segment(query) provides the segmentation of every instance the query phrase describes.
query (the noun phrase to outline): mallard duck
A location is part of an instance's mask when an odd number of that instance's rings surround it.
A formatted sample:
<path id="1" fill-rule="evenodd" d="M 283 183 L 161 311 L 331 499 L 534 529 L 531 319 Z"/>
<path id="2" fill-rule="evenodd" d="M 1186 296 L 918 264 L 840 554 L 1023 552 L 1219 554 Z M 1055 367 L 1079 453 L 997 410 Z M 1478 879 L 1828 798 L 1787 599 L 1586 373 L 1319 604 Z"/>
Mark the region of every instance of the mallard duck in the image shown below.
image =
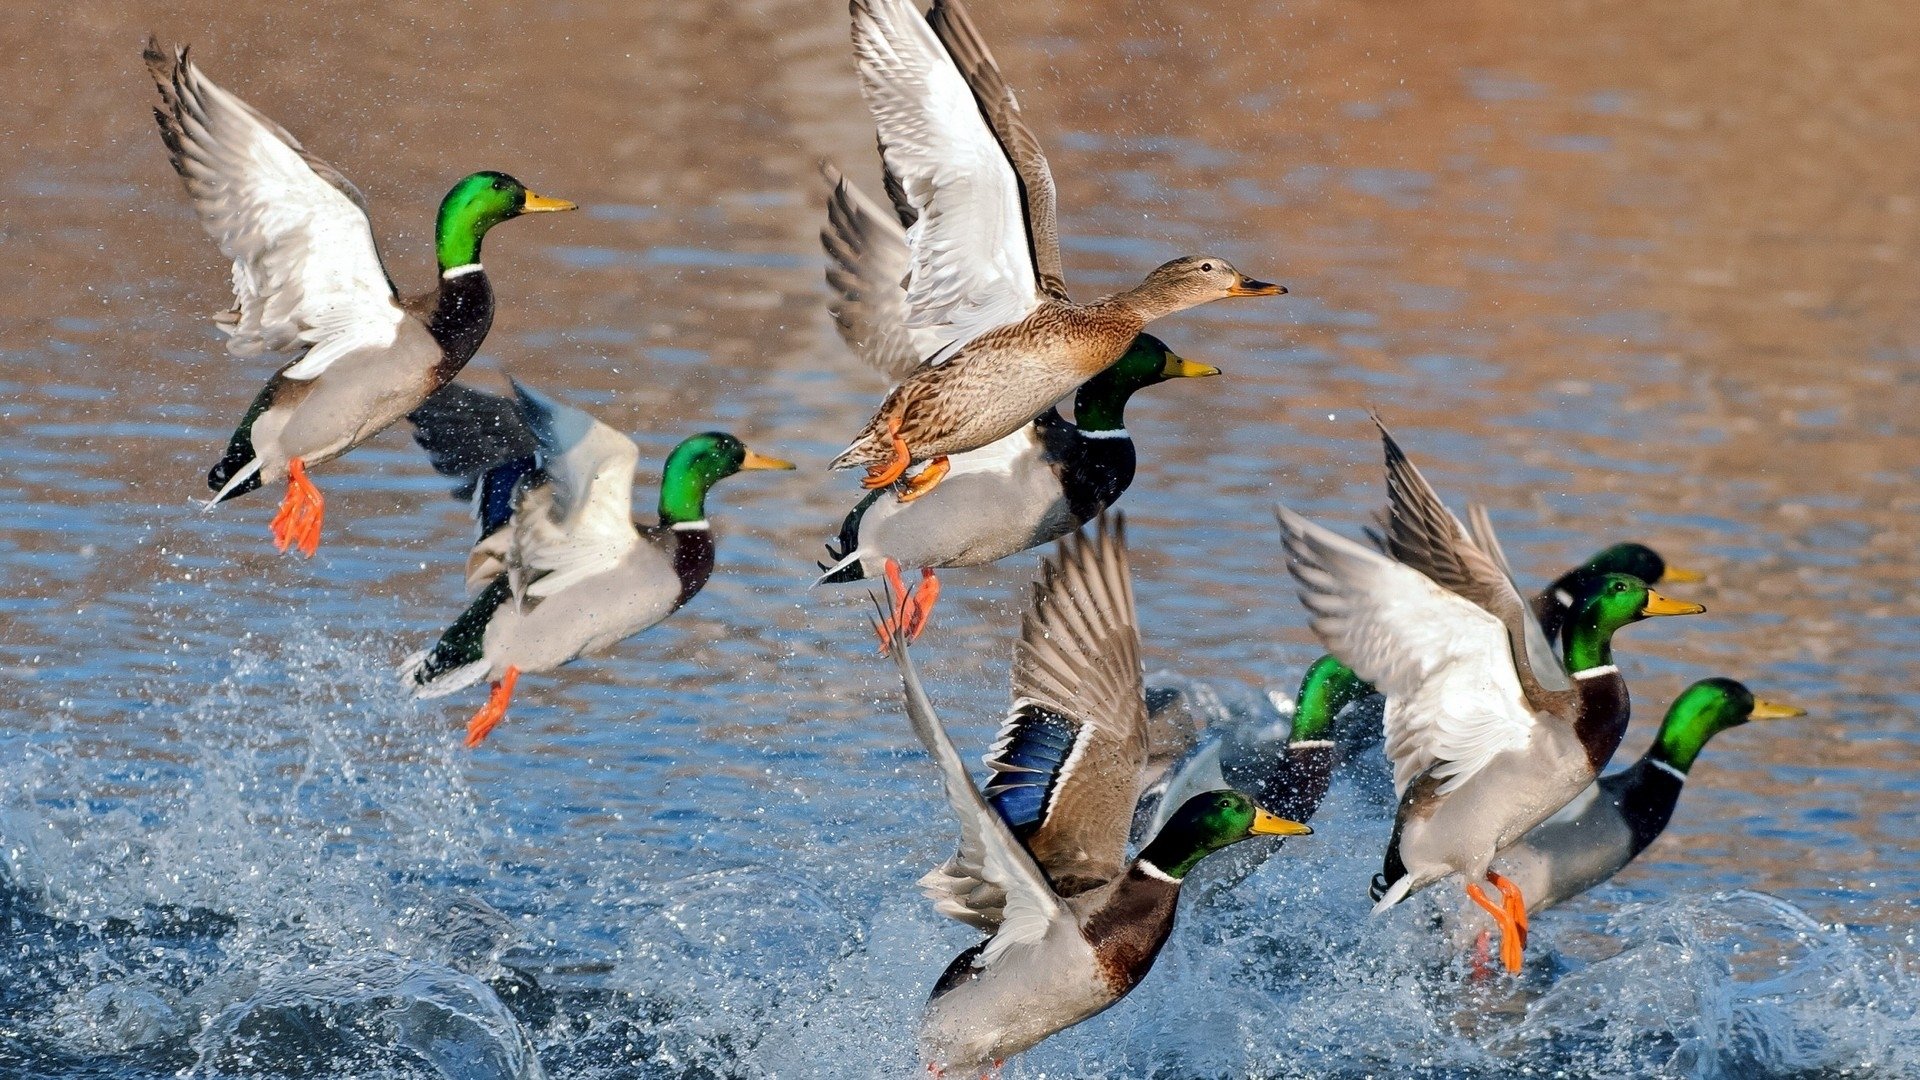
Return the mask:
<path id="1" fill-rule="evenodd" d="M 1659 553 L 1646 545 L 1634 541 L 1610 545 L 1558 578 L 1533 599 L 1533 609 L 1548 639 L 1557 641 L 1566 612 L 1572 604 L 1572 598 L 1584 591 L 1583 587 L 1593 579 L 1611 573 L 1624 573 L 1638 578 L 1650 585 L 1703 581 L 1704 574 L 1669 565 Z"/>
<path id="2" fill-rule="evenodd" d="M 212 507 L 243 493 L 286 479 L 288 489 L 271 529 L 279 551 L 293 546 L 310 558 L 318 548 L 325 503 L 308 470 L 341 455 L 400 419 L 456 374 L 477 349 L 489 329 L 495 301 L 480 259 L 481 241 L 492 226 L 524 214 L 575 209 L 569 201 L 539 196 L 503 172 L 477 172 L 456 183 L 440 206 L 435 238 L 441 280 L 431 293 L 402 300 L 379 257 L 361 193 L 338 171 L 310 153 L 285 129 L 199 72 L 183 46 L 168 54 L 150 37 L 144 55 L 162 101 L 155 112 L 163 139 L 204 228 L 233 262 L 234 308 L 215 319 L 228 336 L 227 351 L 236 357 L 277 356 L 288 359 L 254 399 L 208 478 Z"/>
<path id="3" fill-rule="evenodd" d="M 984 565 L 1049 542 L 1080 526 L 1117 500 L 1134 478 L 1137 453 L 1124 422 L 1125 404 L 1137 390 L 1172 379 L 1214 376 L 1219 369 L 1180 358 L 1153 336 L 1141 333 L 1118 362 L 1080 387 L 1071 423 L 1052 407 L 1029 425 L 986 447 L 952 456 L 950 476 L 936 495 L 910 504 L 873 490 L 846 516 L 817 584 L 854 582 L 888 575 L 896 595 L 912 597 L 913 610 L 888 616 L 906 622 L 908 640 L 918 639 L 940 590 L 935 568 Z M 827 277 L 838 295 L 832 311 L 850 348 L 884 374 L 894 377 L 918 364 L 926 333 L 905 327 L 905 292 L 900 284 L 908 262 L 905 230 L 894 214 L 881 209 L 830 166 L 829 224 L 821 236 L 831 260 Z M 909 592 L 898 575 L 902 565 L 921 569 L 920 587 Z"/>
<path id="4" fill-rule="evenodd" d="M 1282 817 L 1309 823 L 1328 790 L 1332 773 L 1341 756 L 1341 743 L 1335 739 L 1335 720 L 1375 691 L 1333 656 L 1323 656 L 1310 665 L 1301 682 L 1290 718 L 1257 718 L 1255 722 L 1207 729 L 1180 760 L 1143 795 L 1132 836 L 1136 844 L 1157 833 L 1173 808 L 1182 804 L 1193 793 L 1221 788 L 1241 790 Z M 1272 852 L 1274 845 L 1267 845 L 1256 857 Z"/>
<path id="5" fill-rule="evenodd" d="M 487 679 L 491 684 L 489 699 L 468 724 L 466 746 L 477 746 L 506 715 L 519 675 L 553 670 L 583 655 L 598 653 L 666 619 L 703 589 L 713 567 L 714 545 L 704 504 L 712 485 L 739 471 L 795 468 L 787 462 L 757 454 L 727 432 L 708 432 L 685 439 L 671 452 L 662 471 L 658 525 L 641 525 L 633 517 L 632 498 L 639 449 L 630 439 L 584 412 L 561 404 L 515 382 L 513 401 L 456 384 L 448 386 L 411 414 L 417 438 L 439 471 L 466 480 L 462 491 L 474 497 L 481 530 L 468 562 L 468 583 L 479 595 L 432 647 L 412 655 L 400 666 L 401 681 L 420 697 L 441 697 Z"/>
<path id="6" fill-rule="evenodd" d="M 1612 572 L 1637 577 L 1649 585 L 1694 582 L 1705 579 L 1700 573 L 1668 565 L 1660 554 L 1648 546 L 1634 541 L 1613 544 L 1557 578 L 1530 601 L 1547 641 L 1558 642 L 1566 614 L 1579 597 L 1591 595 L 1599 579 Z M 1344 704 L 1379 698 L 1378 693 L 1343 666 L 1334 656 L 1322 656 L 1308 669 L 1310 682 L 1318 674 L 1324 693 L 1337 692 L 1358 695 L 1339 699 Z M 1303 682 L 1300 701 L 1304 703 L 1310 687 Z"/>
<path id="7" fill-rule="evenodd" d="M 891 642 L 912 727 L 939 767 L 948 804 L 961 825 L 959 852 L 919 882 L 939 912 L 992 934 L 954 960 L 933 988 L 921 1030 L 921 1052 L 935 1072 L 982 1070 L 1112 1006 L 1143 979 L 1172 928 L 1181 881 L 1206 855 L 1250 837 L 1306 835 L 1308 827 L 1271 814 L 1240 791 L 1213 791 L 1187 800 L 1135 860 L 1126 858 L 1128 824 L 1147 751 L 1140 649 L 1123 524 L 1102 514 L 1092 539 L 1081 532 L 1062 539 L 1057 554 L 1046 560 L 1014 654 L 1013 707 L 986 761 L 993 774 L 983 793 L 974 782 L 920 684 L 907 641 L 896 624 Z"/>
<path id="8" fill-rule="evenodd" d="M 1382 425 L 1391 507 L 1384 522 L 1384 555 L 1314 524 L 1282 506 L 1278 511 L 1290 566 L 1315 633 L 1334 655 L 1386 696 L 1386 753 L 1393 763 L 1400 804 L 1384 864 L 1386 887 L 1374 909 L 1383 912 L 1417 890 L 1458 872 L 1470 897 L 1492 915 L 1502 932 L 1501 958 L 1511 972 L 1521 969 L 1525 930 L 1524 897 L 1510 881 L 1489 869 L 1495 854 L 1571 800 L 1603 770 L 1624 732 L 1630 700 L 1611 654 L 1611 637 L 1620 628 L 1650 616 L 1693 614 L 1705 609 L 1663 597 L 1637 578 L 1616 574 L 1602 578 L 1593 597 L 1568 616 L 1563 665 L 1516 587 L 1483 508 L 1472 507 L 1473 530 L 1451 515 Z M 1483 878 L 1501 891 L 1502 904 L 1492 903 L 1479 886 Z"/>
<path id="9" fill-rule="evenodd" d="M 1670 705 L 1653 744 L 1635 764 L 1601 778 L 1555 814 L 1499 853 L 1494 865 L 1524 892 L 1529 916 L 1571 899 L 1607 881 L 1644 851 L 1666 828 L 1695 761 L 1709 740 L 1722 731 L 1757 720 L 1805 716 L 1805 710 L 1756 698 L 1744 684 L 1728 678 L 1709 678 L 1692 684 Z"/>
<path id="10" fill-rule="evenodd" d="M 1043 154 L 978 32 L 957 0 L 937 0 L 924 19 L 907 0 L 852 0 L 853 36 L 863 91 L 876 122 L 883 160 L 916 218 L 907 234 L 911 256 L 906 282 L 907 326 L 928 331 L 943 344 L 889 394 L 872 420 L 829 468 L 868 467 L 867 488 L 892 486 L 917 462 L 926 465 L 906 482 L 899 497 L 910 501 L 933 489 L 950 469 L 949 455 L 978 448 L 1015 433 L 1124 354 L 1142 328 L 1153 319 L 1228 296 L 1279 296 L 1284 288 L 1248 278 L 1218 256 L 1187 256 L 1164 263 L 1133 289 L 1084 305 L 1071 301 L 1062 277 L 1051 174 Z"/>

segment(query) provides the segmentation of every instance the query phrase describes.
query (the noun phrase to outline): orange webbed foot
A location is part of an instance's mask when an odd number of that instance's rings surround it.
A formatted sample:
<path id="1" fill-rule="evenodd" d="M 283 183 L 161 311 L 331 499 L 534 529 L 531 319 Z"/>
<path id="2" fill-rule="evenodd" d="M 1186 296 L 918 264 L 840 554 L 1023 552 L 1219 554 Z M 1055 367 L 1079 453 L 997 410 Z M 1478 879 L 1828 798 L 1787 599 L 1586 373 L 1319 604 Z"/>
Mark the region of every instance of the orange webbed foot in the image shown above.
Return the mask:
<path id="1" fill-rule="evenodd" d="M 506 717 L 515 685 L 520 673 L 518 667 L 508 666 L 501 680 L 492 684 L 488 701 L 469 721 L 465 742 L 465 746 L 470 749 L 478 746 L 486 739 L 491 730 Z"/>
<path id="2" fill-rule="evenodd" d="M 939 592 L 939 584 L 932 568 L 922 568 L 921 586 L 917 591 L 906 587 L 897 562 L 890 558 L 885 561 L 884 570 L 889 594 L 897 598 L 893 611 L 874 626 L 880 642 L 879 652 L 883 657 L 890 654 L 890 643 L 894 630 L 898 627 L 908 642 L 916 640 L 927 624 Z"/>
<path id="3" fill-rule="evenodd" d="M 291 546 L 310 559 L 318 549 L 324 515 L 324 497 L 308 477 L 303 460 L 294 457 L 288 464 L 287 493 L 270 526 L 277 550 L 284 552 Z"/>
<path id="4" fill-rule="evenodd" d="M 1487 880 L 1501 892 L 1504 909 L 1517 928 L 1520 941 L 1520 948 L 1524 950 L 1529 934 L 1528 918 L 1524 897 L 1518 885 L 1510 879 L 1496 872 L 1489 870 L 1486 875 Z"/>
<path id="5" fill-rule="evenodd" d="M 899 434 L 902 419 L 897 414 L 888 420 L 887 433 L 892 446 L 893 457 L 887 462 L 869 467 L 862 483 L 865 489 L 872 490 L 887 486 L 895 482 L 912 463 L 911 453 L 907 443 Z"/>
<path id="6" fill-rule="evenodd" d="M 922 567 L 921 580 L 917 589 L 903 602 L 901 616 L 906 638 L 910 642 L 916 641 L 928 624 L 935 605 L 940 594 L 940 583 L 932 568 Z"/>
<path id="7" fill-rule="evenodd" d="M 931 459 L 920 473 L 906 481 L 905 486 L 906 490 L 899 495 L 899 501 L 904 504 L 917 500 L 932 490 L 948 473 L 950 469 L 949 458 L 944 455 Z"/>
<path id="8" fill-rule="evenodd" d="M 1525 929 L 1510 912 L 1511 897 L 1518 897 L 1518 889 L 1509 881 L 1505 887 L 1500 886 L 1505 904 L 1495 904 L 1476 883 L 1468 883 L 1465 888 L 1468 896 L 1493 919 L 1500 931 L 1500 954 L 1502 963 L 1510 974 L 1519 974 L 1523 967 Z M 1507 887 L 1513 887 L 1512 895 L 1507 894 Z M 1524 918 L 1524 905 L 1522 904 L 1522 918 Z"/>

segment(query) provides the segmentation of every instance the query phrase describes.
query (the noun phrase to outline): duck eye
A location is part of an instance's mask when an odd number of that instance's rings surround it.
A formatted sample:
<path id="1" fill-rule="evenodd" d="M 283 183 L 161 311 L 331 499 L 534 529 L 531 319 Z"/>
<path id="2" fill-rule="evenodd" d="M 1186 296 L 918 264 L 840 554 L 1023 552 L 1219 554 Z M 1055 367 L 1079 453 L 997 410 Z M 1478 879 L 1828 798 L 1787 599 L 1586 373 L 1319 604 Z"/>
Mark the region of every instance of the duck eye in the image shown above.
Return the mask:
<path id="1" fill-rule="evenodd" d="M 1202 263 L 1200 268 L 1202 272 L 1212 272 L 1214 268 L 1213 264 L 1209 262 Z"/>

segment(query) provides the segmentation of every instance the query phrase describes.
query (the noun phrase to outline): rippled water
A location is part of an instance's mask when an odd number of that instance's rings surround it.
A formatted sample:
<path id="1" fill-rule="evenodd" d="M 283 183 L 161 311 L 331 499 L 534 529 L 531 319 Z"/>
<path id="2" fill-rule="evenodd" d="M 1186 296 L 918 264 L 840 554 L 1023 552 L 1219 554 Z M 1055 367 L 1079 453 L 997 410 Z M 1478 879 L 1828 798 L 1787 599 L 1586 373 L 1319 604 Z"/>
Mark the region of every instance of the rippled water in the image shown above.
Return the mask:
<path id="1" fill-rule="evenodd" d="M 812 559 L 855 492 L 820 469 L 884 389 L 843 353 L 823 312 L 816 158 L 871 175 L 871 149 L 836 3 L 569 3 L 477 12 L 462 4 L 253 6 L 84 2 L 16 15 L 0 33 L 15 152 L 0 168 L 0 1071 L 33 1076 L 901 1076 L 924 991 L 971 933 L 934 917 L 911 883 L 950 847 L 952 828 L 867 640 L 858 592 L 806 592 Z M 1520 985 L 1468 986 L 1412 909 L 1369 923 L 1365 891 L 1390 816 L 1363 768 L 1338 780 L 1317 832 L 1233 890 L 1197 890 L 1153 976 L 1121 1006 L 1013 1063 L 1009 1076 L 1917 1075 L 1915 782 L 1920 324 L 1920 84 L 1909 9 L 1895 0 L 1769 12 L 1697 0 L 1661 12 L 1579 3 L 1026 5 L 974 4 L 1054 159 L 1071 282 L 1087 298 L 1181 250 L 1205 248 L 1294 290 L 1286 300 L 1212 305 L 1156 331 L 1227 377 L 1143 393 L 1130 418 L 1144 461 L 1129 497 L 1150 666 L 1206 681 L 1231 703 L 1290 688 L 1314 651 L 1281 568 L 1268 505 L 1277 498 L 1352 528 L 1380 498 L 1378 455 L 1362 408 L 1378 405 L 1449 498 L 1486 500 L 1521 571 L 1543 578 L 1611 538 L 1641 538 L 1712 578 L 1689 591 L 1711 614 L 1627 630 L 1621 656 L 1646 716 L 1692 678 L 1723 672 L 1812 711 L 1805 721 L 1733 731 L 1708 749 L 1668 836 L 1614 884 L 1536 921 L 1534 965 Z M 202 64 L 360 182 L 402 287 L 428 282 L 431 209 L 455 174 L 498 166 L 588 210 L 505 226 L 487 247 L 503 306 L 475 373 L 509 370 L 634 432 L 651 464 L 686 432 L 723 425 L 804 469 L 728 481 L 715 495 L 720 570 L 688 610 L 605 659 L 523 682 L 512 718 L 478 754 L 456 745 L 472 700 L 406 701 L 389 669 L 458 612 L 466 521 L 399 431 L 327 468 L 328 540 L 311 564 L 272 555 L 262 497 L 198 514 L 199 478 L 265 371 L 223 357 L 205 316 L 226 304 L 224 267 L 192 219 L 152 131 L 137 44 L 147 29 L 194 42 Z M 962 745 L 981 750 L 999 710 L 1025 559 L 955 574 L 921 661 Z"/>

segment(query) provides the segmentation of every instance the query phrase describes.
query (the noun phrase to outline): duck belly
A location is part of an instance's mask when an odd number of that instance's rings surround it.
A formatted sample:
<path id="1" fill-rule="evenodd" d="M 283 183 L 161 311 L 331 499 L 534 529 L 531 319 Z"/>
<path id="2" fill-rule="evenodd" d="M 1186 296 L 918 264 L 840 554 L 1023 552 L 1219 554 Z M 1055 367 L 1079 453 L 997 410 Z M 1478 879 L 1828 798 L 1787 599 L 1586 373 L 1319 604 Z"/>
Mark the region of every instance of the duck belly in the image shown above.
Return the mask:
<path id="1" fill-rule="evenodd" d="M 1568 755 L 1559 746 L 1537 746 L 1527 751 L 1511 751 L 1495 758 L 1466 785 L 1424 807 L 1404 805 L 1399 856 L 1418 887 L 1457 871 L 1477 881 L 1492 863 L 1496 853 L 1520 840 L 1526 833 L 1561 809 L 1594 779 L 1583 753 Z M 1420 799 L 1421 780 L 1409 787 L 1409 803 Z"/>
<path id="2" fill-rule="evenodd" d="M 919 1038 L 923 1060 L 946 1071 L 969 1075 L 1025 1051 L 1057 1033 L 1100 1013 L 1120 999 L 1099 973 L 1095 952 L 1075 926 L 1061 926 L 1031 947 L 1010 949 L 985 970 L 949 971 L 926 1008 Z M 975 950 L 969 950 L 955 965 L 967 964 Z"/>
<path id="3" fill-rule="evenodd" d="M 394 346 L 348 353 L 329 364 L 323 373 L 309 381 L 281 379 L 273 406 L 254 423 L 252 437 L 258 456 L 283 474 L 286 461 L 297 457 L 310 467 L 336 458 L 400 420 L 423 402 L 433 389 L 433 362 L 439 353 L 424 329 L 404 320 Z"/>
<path id="4" fill-rule="evenodd" d="M 616 571 L 580 580 L 561 592 L 523 609 L 512 598 L 502 605 L 486 631 L 482 652 L 490 663 L 490 678 L 499 678 L 510 665 L 524 673 L 548 672 L 580 657 L 603 652 L 662 621 L 677 607 L 678 584 L 670 591 L 637 586 Z"/>
<path id="5" fill-rule="evenodd" d="M 895 391 L 902 418 L 901 431 L 917 460 L 974 450 L 1011 434 L 1031 422 L 1123 355 L 1134 334 L 1103 334 L 1086 339 L 1061 332 L 1019 337 L 994 333 L 976 340 L 958 355 L 940 365 L 921 368 Z"/>
<path id="6" fill-rule="evenodd" d="M 1081 524 L 1073 518 L 1055 472 L 1035 454 L 1028 467 L 1010 471 L 961 472 L 959 466 L 935 489 L 912 504 L 884 497 L 870 507 L 860 524 L 860 550 L 868 553 L 861 562 L 869 577 L 878 575 L 884 558 L 891 557 L 904 566 L 940 568 L 986 565 L 1057 538 Z"/>

